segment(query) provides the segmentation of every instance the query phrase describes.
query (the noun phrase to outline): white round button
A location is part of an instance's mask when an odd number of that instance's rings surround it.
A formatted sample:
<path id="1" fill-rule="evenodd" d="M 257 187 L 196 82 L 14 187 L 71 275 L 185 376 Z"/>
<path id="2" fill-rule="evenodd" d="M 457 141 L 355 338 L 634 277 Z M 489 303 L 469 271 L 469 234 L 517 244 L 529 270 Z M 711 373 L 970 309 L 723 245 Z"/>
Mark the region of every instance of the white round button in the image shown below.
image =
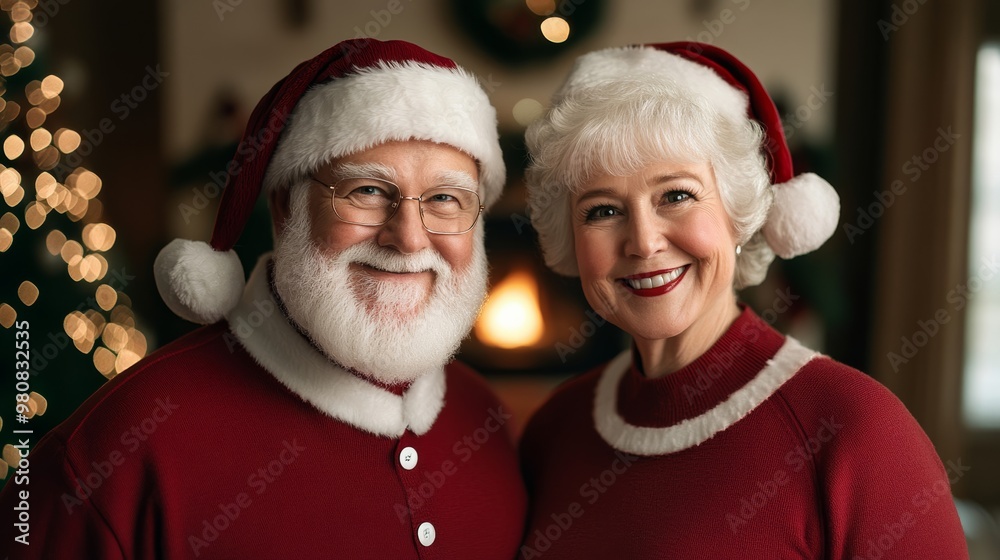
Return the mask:
<path id="1" fill-rule="evenodd" d="M 416 450 L 412 447 L 409 446 L 402 449 L 399 456 L 400 465 L 407 470 L 411 470 L 416 467 L 418 460 L 418 455 Z"/>
<path id="2" fill-rule="evenodd" d="M 422 522 L 417 530 L 419 542 L 424 546 L 431 546 L 435 540 L 436 536 L 436 531 L 434 526 L 429 522 Z"/>

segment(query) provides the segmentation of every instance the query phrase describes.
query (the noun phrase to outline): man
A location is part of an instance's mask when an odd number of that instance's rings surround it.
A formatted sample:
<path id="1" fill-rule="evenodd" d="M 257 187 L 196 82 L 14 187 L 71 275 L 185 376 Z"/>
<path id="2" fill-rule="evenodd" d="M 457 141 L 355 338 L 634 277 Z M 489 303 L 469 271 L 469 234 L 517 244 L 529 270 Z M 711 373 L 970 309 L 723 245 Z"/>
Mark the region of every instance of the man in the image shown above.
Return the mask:
<path id="1" fill-rule="evenodd" d="M 342 43 L 297 67 L 259 102 L 233 161 L 211 244 L 174 240 L 158 257 L 155 268 L 161 294 L 175 313 L 208 325 L 155 352 L 107 384 L 30 453 L 30 486 L 7 485 L 2 495 L 4 548 L 14 558 L 508 558 L 515 554 L 523 525 L 526 499 L 500 404 L 480 378 L 460 363 L 448 363 L 476 317 L 487 287 L 481 211 L 499 197 L 505 173 L 497 138 L 495 112 L 476 80 L 450 61 L 407 43 L 356 40 Z M 262 188 L 267 190 L 274 224 L 275 252 L 262 258 L 244 287 L 241 266 L 232 249 Z M 17 528 L 11 520 L 22 491 L 29 491 L 30 521 Z M 29 545 L 13 540 L 27 530 Z"/>

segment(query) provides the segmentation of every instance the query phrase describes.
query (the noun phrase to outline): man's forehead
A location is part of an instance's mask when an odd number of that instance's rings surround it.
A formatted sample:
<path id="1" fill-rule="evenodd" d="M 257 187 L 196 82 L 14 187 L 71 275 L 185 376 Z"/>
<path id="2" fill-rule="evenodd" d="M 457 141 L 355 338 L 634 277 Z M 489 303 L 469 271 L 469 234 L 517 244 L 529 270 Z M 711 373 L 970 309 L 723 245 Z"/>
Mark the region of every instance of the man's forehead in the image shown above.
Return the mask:
<path id="1" fill-rule="evenodd" d="M 336 181 L 347 178 L 366 177 L 380 179 L 391 182 L 396 182 L 400 180 L 402 175 L 390 161 L 355 161 L 333 160 L 323 167 L 330 179 Z M 429 173 L 426 178 L 436 183 L 452 185 L 477 190 L 479 185 L 476 176 L 463 169 L 444 166 Z"/>
<path id="2" fill-rule="evenodd" d="M 431 157 L 438 161 L 447 162 L 458 167 L 469 166 L 473 167 L 478 171 L 480 167 L 479 161 L 466 151 L 451 144 L 411 138 L 407 140 L 388 140 L 359 150 L 344 154 L 340 154 L 330 158 L 325 165 L 336 166 L 342 163 L 356 163 L 375 162 L 392 166 L 394 162 L 402 161 L 412 154 L 423 154 L 427 157 Z"/>

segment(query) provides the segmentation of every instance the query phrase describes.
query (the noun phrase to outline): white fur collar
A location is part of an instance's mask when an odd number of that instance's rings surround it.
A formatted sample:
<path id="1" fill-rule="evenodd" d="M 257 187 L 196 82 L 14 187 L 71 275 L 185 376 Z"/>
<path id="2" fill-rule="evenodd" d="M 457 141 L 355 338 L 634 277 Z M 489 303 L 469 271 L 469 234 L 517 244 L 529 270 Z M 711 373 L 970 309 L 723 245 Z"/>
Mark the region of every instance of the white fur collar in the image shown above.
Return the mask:
<path id="1" fill-rule="evenodd" d="M 240 303 L 227 316 L 230 330 L 255 361 L 289 389 L 321 411 L 332 417 L 372 434 L 389 437 L 399 437 L 408 429 L 419 436 L 430 429 L 443 406 L 446 385 L 443 367 L 428 373 L 415 380 L 403 395 L 399 396 L 346 371 L 329 360 L 309 344 L 283 316 L 269 289 L 267 275 L 268 255 L 261 258 L 250 277 Z"/>
<path id="2" fill-rule="evenodd" d="M 755 378 L 733 393 L 728 399 L 700 415 L 683 421 L 675 425 L 661 428 L 634 426 L 626 422 L 617 411 L 618 388 L 623 375 L 627 372 L 632 362 L 631 350 L 627 350 L 610 362 L 600 376 L 596 387 L 593 413 L 597 432 L 613 448 L 628 453 L 645 456 L 663 455 L 683 450 L 700 444 L 739 421 L 770 396 L 807 363 L 819 354 L 806 348 L 791 337 L 786 337 L 785 343 Z"/>

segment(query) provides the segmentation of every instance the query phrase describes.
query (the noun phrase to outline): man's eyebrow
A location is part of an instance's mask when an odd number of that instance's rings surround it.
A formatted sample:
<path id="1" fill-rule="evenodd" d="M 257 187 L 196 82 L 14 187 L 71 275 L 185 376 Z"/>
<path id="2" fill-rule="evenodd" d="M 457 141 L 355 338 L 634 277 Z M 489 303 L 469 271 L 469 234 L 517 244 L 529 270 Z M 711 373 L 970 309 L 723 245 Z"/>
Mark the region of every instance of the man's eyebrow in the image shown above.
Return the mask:
<path id="1" fill-rule="evenodd" d="M 396 178 L 396 174 L 394 169 L 383 164 L 373 162 L 359 163 L 352 163 L 348 162 L 335 165 L 332 169 L 332 177 L 334 182 L 347 178 L 367 177 L 379 179 L 391 182 L 395 182 Z"/>
<path id="2" fill-rule="evenodd" d="M 446 170 L 439 173 L 436 178 L 438 184 L 465 188 L 475 191 L 478 190 L 479 183 L 467 172 L 455 170 Z"/>

